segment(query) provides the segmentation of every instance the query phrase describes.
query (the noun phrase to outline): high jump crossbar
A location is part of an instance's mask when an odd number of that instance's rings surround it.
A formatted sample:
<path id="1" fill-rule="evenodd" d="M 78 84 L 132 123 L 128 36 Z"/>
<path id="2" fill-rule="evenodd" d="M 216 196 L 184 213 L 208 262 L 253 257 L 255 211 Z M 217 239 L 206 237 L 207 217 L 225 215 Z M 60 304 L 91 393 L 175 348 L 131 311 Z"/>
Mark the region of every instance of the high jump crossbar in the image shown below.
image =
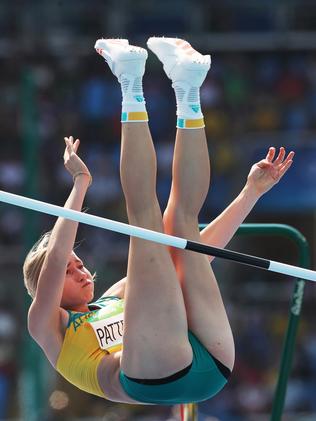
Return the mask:
<path id="1" fill-rule="evenodd" d="M 311 270 L 258 257 L 212 246 L 178 237 L 169 235 L 120 222 L 74 210 L 62 207 L 22 196 L 6 192 L 0 190 L 0 201 L 5 203 L 58 217 L 61 217 L 81 223 L 100 228 L 135 237 L 169 246 L 192 251 L 237 262 L 243 264 L 266 270 L 283 274 L 311 281 L 316 281 L 316 272 Z"/>

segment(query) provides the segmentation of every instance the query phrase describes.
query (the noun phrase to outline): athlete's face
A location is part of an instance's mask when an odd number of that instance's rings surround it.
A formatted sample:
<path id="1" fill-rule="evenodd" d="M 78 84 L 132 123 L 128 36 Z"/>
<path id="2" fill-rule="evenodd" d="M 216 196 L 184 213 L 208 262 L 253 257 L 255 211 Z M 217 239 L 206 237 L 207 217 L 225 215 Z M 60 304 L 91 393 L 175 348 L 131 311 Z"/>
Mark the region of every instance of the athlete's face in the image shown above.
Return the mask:
<path id="1" fill-rule="evenodd" d="M 61 303 L 62 307 L 72 310 L 83 311 L 87 308 L 87 304 L 93 299 L 94 291 L 94 284 L 92 276 L 88 269 L 83 264 L 82 260 L 73 252 L 72 252 L 68 261 L 63 292 Z"/>

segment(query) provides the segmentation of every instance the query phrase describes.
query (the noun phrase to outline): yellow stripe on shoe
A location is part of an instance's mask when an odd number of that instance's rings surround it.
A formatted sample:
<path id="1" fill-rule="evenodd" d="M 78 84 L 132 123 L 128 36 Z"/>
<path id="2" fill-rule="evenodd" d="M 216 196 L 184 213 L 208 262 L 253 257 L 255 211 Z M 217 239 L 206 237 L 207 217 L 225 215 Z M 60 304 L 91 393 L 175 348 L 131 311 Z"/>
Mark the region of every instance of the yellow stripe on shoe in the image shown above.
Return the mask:
<path id="1" fill-rule="evenodd" d="M 177 128 L 192 129 L 204 128 L 205 127 L 204 118 L 198 119 L 188 119 L 178 118 L 177 121 Z"/>
<path id="2" fill-rule="evenodd" d="M 135 122 L 148 121 L 148 116 L 147 112 L 122 112 L 121 118 L 121 122 Z"/>

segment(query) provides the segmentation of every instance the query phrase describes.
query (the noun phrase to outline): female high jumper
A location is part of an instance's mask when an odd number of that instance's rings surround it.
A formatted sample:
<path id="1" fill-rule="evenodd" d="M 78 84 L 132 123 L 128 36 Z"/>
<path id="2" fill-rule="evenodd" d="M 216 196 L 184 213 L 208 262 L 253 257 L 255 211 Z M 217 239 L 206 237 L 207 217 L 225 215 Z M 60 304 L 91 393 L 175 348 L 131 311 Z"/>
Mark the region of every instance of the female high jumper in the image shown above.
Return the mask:
<path id="1" fill-rule="evenodd" d="M 93 277 L 73 250 L 78 226 L 76 222 L 59 217 L 51 232 L 46 234 L 36 243 L 27 256 L 24 265 L 25 284 L 33 300 L 28 313 L 28 328 L 31 335 L 42 349 L 50 362 L 63 377 L 84 391 L 117 402 L 164 405 L 203 401 L 215 395 L 224 387 L 233 368 L 235 355 L 233 337 L 216 279 L 210 264 L 211 257 L 188 251 L 169 248 L 163 245 L 131 237 L 128 258 L 127 276 L 115 284 L 93 303 L 94 289 Z M 129 45 L 127 40 L 98 39 L 95 46 L 121 84 L 123 98 L 122 107 L 122 135 L 120 173 L 129 224 L 224 248 L 258 199 L 281 179 L 291 165 L 294 153 L 286 154 L 283 147 L 276 156 L 275 148 L 270 148 L 265 159 L 254 165 L 249 174 L 244 188 L 228 208 L 200 233 L 198 225 L 198 215 L 208 192 L 210 179 L 210 163 L 200 102 L 199 91 L 210 67 L 210 55 L 200 55 L 189 43 L 179 39 L 153 37 L 146 43 L 162 63 L 175 91 L 177 106 L 177 128 L 173 164 L 173 177 L 169 200 L 163 216 L 156 195 L 156 156 L 150 133 L 142 85 L 147 53 L 145 49 Z M 64 165 L 73 178 L 73 187 L 65 204 L 66 208 L 80 211 L 91 180 L 90 171 L 77 154 L 80 141 L 65 137 Z"/>

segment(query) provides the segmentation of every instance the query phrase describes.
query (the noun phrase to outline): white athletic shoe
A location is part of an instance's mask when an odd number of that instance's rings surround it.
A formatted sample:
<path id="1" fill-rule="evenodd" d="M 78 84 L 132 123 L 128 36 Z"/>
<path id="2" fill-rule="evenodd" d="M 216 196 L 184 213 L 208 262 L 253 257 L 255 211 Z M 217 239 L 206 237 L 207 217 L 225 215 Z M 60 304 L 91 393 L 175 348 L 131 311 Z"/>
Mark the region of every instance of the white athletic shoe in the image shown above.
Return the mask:
<path id="1" fill-rule="evenodd" d="M 145 49 L 135 46 L 129 45 L 128 40 L 122 39 L 98 39 L 95 44 L 95 49 L 105 60 L 108 64 L 113 74 L 119 79 L 122 74 L 128 74 L 136 76 L 143 76 L 145 69 L 145 65 L 148 54 Z"/>
<path id="2" fill-rule="evenodd" d="M 189 83 L 193 86 L 201 86 L 206 76 L 211 64 L 211 60 L 210 55 L 203 55 L 193 49 L 189 43 L 181 39 L 176 38 L 152 37 L 148 39 L 147 44 L 148 48 L 154 52 L 158 58 L 163 63 L 163 67 L 167 75 L 173 82 L 184 81 Z"/>

